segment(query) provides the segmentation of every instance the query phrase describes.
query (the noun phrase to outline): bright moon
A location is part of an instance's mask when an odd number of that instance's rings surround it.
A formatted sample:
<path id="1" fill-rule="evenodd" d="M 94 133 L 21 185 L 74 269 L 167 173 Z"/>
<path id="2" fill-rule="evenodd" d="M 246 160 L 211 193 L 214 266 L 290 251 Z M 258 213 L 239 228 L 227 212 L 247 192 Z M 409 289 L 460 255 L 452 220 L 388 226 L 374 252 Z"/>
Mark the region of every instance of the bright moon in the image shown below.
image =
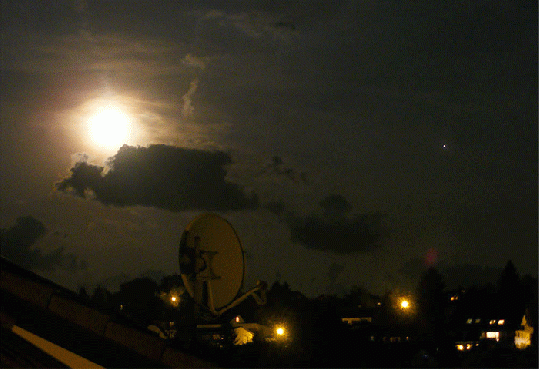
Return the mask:
<path id="1" fill-rule="evenodd" d="M 104 149 L 113 149 L 118 148 L 124 144 L 129 138 L 131 130 L 131 124 L 130 120 L 119 108 L 108 106 L 103 108 L 95 115 L 89 119 L 89 125 L 90 137 L 95 144 Z"/>

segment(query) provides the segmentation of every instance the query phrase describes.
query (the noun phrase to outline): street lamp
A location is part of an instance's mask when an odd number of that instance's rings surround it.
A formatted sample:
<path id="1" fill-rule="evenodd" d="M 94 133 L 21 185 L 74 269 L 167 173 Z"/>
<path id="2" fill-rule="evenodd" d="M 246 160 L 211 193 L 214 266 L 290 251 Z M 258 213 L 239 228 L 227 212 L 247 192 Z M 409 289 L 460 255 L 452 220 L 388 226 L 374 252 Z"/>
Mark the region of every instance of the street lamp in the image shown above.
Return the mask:
<path id="1" fill-rule="evenodd" d="M 403 309 L 407 309 L 411 306 L 410 305 L 408 300 L 402 300 L 400 304 L 402 310 Z"/>

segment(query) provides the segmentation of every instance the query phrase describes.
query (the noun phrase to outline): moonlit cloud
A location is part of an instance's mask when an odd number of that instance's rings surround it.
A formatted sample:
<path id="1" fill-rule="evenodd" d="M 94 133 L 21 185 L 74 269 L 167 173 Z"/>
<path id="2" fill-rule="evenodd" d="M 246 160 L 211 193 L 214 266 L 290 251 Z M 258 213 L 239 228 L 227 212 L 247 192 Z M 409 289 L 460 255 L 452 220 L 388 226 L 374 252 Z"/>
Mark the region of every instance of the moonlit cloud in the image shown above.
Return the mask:
<path id="1" fill-rule="evenodd" d="M 192 97 L 195 93 L 197 88 L 198 82 L 198 80 L 195 80 L 190 83 L 189 89 L 183 97 L 182 96 L 183 104 L 182 115 L 184 119 L 192 119 L 194 116 L 194 108 L 192 104 Z"/>

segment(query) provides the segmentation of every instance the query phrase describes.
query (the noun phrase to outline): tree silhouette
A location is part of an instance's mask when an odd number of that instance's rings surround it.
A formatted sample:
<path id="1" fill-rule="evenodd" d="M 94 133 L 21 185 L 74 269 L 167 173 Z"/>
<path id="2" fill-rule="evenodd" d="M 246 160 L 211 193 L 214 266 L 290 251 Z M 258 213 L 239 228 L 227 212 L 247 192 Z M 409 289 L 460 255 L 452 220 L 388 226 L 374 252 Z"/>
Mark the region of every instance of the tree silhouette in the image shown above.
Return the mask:
<path id="1" fill-rule="evenodd" d="M 154 319 L 158 319 L 162 310 L 163 302 L 155 295 L 158 290 L 158 286 L 156 282 L 149 278 L 138 278 L 124 283 L 120 287 L 120 291 L 115 295 L 115 299 L 123 306 L 122 312 L 128 317 L 137 323 L 145 326 L 151 323 Z"/>
<path id="2" fill-rule="evenodd" d="M 442 275 L 434 268 L 429 268 L 421 279 L 418 288 L 418 320 L 420 332 L 422 333 L 422 338 L 428 341 L 433 342 L 438 345 L 442 343 L 444 335 L 444 317 L 445 297 L 444 292 L 445 284 Z"/>
<path id="3" fill-rule="evenodd" d="M 519 324 L 525 310 L 525 303 L 523 294 L 523 290 L 519 276 L 515 267 L 511 260 L 509 260 L 501 273 L 497 286 L 497 297 L 499 308 L 499 314 L 505 319 L 514 324 Z"/>

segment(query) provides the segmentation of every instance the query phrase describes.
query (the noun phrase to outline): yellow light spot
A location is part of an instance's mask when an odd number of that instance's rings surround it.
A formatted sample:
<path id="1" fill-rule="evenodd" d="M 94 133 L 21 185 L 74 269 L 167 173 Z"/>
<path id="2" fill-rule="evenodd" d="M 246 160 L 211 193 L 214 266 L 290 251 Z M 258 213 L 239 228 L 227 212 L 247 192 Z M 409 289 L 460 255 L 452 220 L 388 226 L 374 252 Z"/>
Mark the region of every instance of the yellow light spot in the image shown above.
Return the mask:
<path id="1" fill-rule="evenodd" d="M 174 302 L 178 299 L 174 296 L 172 298 L 171 296 L 171 301 Z"/>
<path id="2" fill-rule="evenodd" d="M 403 300 L 400 305 L 402 309 L 406 309 L 409 308 L 409 301 L 405 300 Z"/>
<path id="3" fill-rule="evenodd" d="M 280 327 L 276 328 L 276 331 L 277 335 L 281 336 L 284 335 L 285 331 L 283 327 Z"/>

